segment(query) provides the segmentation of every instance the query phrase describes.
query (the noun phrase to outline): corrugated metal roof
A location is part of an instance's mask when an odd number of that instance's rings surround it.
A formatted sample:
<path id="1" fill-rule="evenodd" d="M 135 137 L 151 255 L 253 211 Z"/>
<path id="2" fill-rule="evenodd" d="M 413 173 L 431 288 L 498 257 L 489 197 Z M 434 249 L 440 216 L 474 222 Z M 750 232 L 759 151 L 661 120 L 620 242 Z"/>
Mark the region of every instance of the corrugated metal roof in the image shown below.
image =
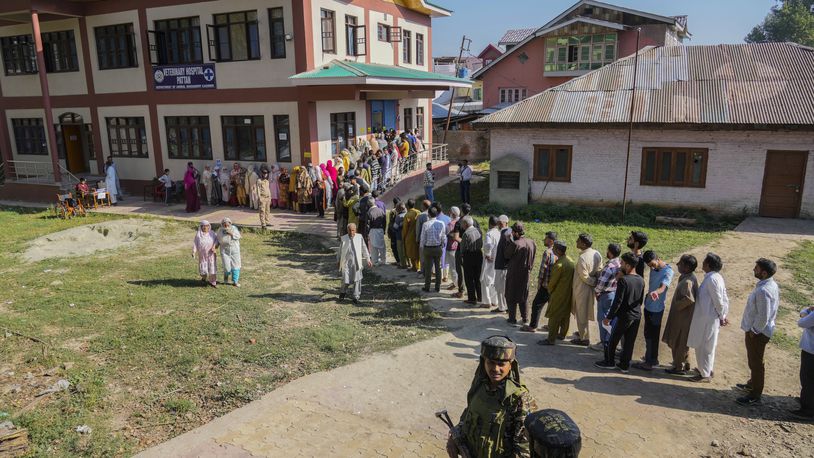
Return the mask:
<path id="1" fill-rule="evenodd" d="M 513 44 L 518 43 L 522 41 L 537 30 L 537 28 L 525 28 L 523 29 L 515 29 L 507 30 L 502 38 L 497 42 L 500 44 Z"/>
<path id="2" fill-rule="evenodd" d="M 814 49 L 790 43 L 761 43 L 725 45 L 648 47 L 639 53 L 634 123 L 649 124 L 814 125 Z M 577 123 L 582 124 L 625 123 L 629 122 L 634 60 L 633 55 L 553 88 L 478 120 L 477 124 L 485 127 L 497 125 Z"/>

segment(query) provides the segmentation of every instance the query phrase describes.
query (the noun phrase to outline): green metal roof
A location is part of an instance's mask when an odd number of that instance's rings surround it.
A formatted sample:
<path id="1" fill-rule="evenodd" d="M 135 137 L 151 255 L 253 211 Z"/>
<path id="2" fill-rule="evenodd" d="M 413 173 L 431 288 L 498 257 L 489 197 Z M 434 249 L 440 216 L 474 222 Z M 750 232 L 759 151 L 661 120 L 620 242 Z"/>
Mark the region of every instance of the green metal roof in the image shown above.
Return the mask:
<path id="1" fill-rule="evenodd" d="M 378 64 L 374 64 L 346 61 L 335 60 L 317 69 L 291 76 L 292 79 L 346 78 L 382 78 L 403 80 L 434 81 L 464 84 L 472 84 L 469 80 L 436 73 L 402 67 Z"/>

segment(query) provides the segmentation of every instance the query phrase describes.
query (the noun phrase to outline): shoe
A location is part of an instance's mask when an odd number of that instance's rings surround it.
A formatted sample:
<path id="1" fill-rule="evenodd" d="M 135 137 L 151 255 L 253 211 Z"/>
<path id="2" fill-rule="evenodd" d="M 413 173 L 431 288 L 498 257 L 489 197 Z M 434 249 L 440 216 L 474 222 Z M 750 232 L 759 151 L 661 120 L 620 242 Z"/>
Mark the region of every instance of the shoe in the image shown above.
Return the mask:
<path id="1" fill-rule="evenodd" d="M 600 342 L 597 343 L 589 346 L 589 349 L 596 351 L 603 351 L 604 353 L 604 345 Z"/>
<path id="2" fill-rule="evenodd" d="M 577 339 L 573 339 L 569 342 L 573 345 L 582 346 L 588 347 L 590 345 L 590 341 L 586 339 L 585 340 Z"/>
<path id="3" fill-rule="evenodd" d="M 626 374 L 630 371 L 629 370 L 628 368 L 624 368 L 621 366 L 617 364 L 615 367 L 623 373 Z"/>
<path id="4" fill-rule="evenodd" d="M 352 298 L 352 303 L 355 305 L 359 305 L 360 303 L 358 299 L 354 298 L 353 300 Z"/>
<path id="5" fill-rule="evenodd" d="M 790 410 L 789 413 L 794 416 L 801 419 L 810 420 L 814 420 L 814 412 L 809 412 L 802 409 L 798 409 L 794 410 Z"/>
<path id="6" fill-rule="evenodd" d="M 683 363 L 683 369 L 685 372 L 690 370 L 691 367 L 689 363 Z"/>
<path id="7" fill-rule="evenodd" d="M 507 323 L 513 326 L 515 326 L 517 325 L 517 321 L 516 320 L 506 319 Z"/>
<path id="8" fill-rule="evenodd" d="M 752 387 L 747 384 L 736 384 L 735 387 L 740 390 L 746 392 L 751 392 L 752 388 Z"/>
<path id="9" fill-rule="evenodd" d="M 749 396 L 744 396 L 736 399 L 736 402 L 741 405 L 746 406 L 754 406 L 761 405 L 762 403 L 760 399 L 761 398 L 753 398 Z"/>
<path id="10" fill-rule="evenodd" d="M 613 363 L 609 363 L 604 360 L 594 362 L 594 366 L 603 369 L 611 370 L 616 369 L 617 365 Z"/>
<path id="11" fill-rule="evenodd" d="M 447 287 L 448 290 L 453 290 L 457 289 L 457 285 L 453 284 L 452 284 Z"/>
<path id="12" fill-rule="evenodd" d="M 520 331 L 523 332 L 535 333 L 536 331 L 536 329 L 526 325 L 520 328 Z"/>
<path id="13" fill-rule="evenodd" d="M 477 305 L 477 301 L 467 300 L 465 300 L 464 303 L 471 305 Z"/>
<path id="14" fill-rule="evenodd" d="M 637 362 L 631 366 L 637 369 L 647 371 L 652 371 L 654 367 L 646 363 L 641 362 Z"/>
<path id="15" fill-rule="evenodd" d="M 491 307 L 491 305 L 486 303 L 479 303 L 479 308 L 483 308 L 490 309 Z"/>
<path id="16" fill-rule="evenodd" d="M 699 374 L 698 375 L 691 377 L 689 380 L 693 382 L 700 383 L 711 383 L 711 378 L 709 377 L 704 377 Z"/>
<path id="17" fill-rule="evenodd" d="M 240 283 L 236 283 L 238 282 L 234 283 L 233 282 L 233 286 L 240 288 L 241 287 Z"/>
<path id="18" fill-rule="evenodd" d="M 345 299 L 346 295 L 345 293 L 340 293 L 338 297 L 338 300 L 341 301 Z"/>
<path id="19" fill-rule="evenodd" d="M 452 294 L 452 297 L 457 298 L 461 298 L 463 297 L 463 293 L 459 292 Z"/>
<path id="20" fill-rule="evenodd" d="M 666 371 L 665 372 L 672 375 L 686 375 L 686 371 L 685 371 L 681 369 L 672 368 L 668 368 L 664 370 Z"/>
<path id="21" fill-rule="evenodd" d="M 548 325 L 543 325 L 541 329 L 541 331 L 547 332 L 549 329 Z"/>
<path id="22" fill-rule="evenodd" d="M 553 346 L 556 344 L 550 341 L 546 339 L 542 339 L 537 342 L 538 345 L 547 346 Z"/>
<path id="23" fill-rule="evenodd" d="M 436 293 L 440 293 L 441 289 L 440 291 L 440 288 L 438 288 L 434 290 Z"/>
<path id="24" fill-rule="evenodd" d="M 425 292 L 429 293 L 431 291 L 427 288 L 422 288 L 422 291 Z"/>

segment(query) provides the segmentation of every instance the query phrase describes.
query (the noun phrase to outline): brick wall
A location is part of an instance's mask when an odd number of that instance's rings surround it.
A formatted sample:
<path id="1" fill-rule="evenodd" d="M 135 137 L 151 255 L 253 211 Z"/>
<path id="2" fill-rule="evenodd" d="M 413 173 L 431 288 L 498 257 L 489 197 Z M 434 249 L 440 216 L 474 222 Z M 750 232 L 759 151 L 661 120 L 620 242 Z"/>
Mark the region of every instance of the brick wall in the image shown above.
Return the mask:
<path id="1" fill-rule="evenodd" d="M 745 209 L 748 213 L 757 213 L 761 194 L 766 150 L 810 150 L 800 216 L 814 218 L 814 132 L 717 131 L 713 132 L 669 130 L 634 131 L 630 159 L 628 186 L 628 200 L 639 203 L 704 207 L 724 212 L 739 212 Z M 551 200 L 615 204 L 622 201 L 627 134 L 625 129 L 599 130 L 561 129 L 492 129 L 491 134 L 491 159 L 494 160 L 507 154 L 514 154 L 528 159 L 531 168 L 533 144 L 573 145 L 571 183 L 531 182 L 532 199 L 538 201 Z M 706 188 L 640 186 L 642 147 L 673 147 L 709 148 Z"/>
<path id="2" fill-rule="evenodd" d="M 450 130 L 447 134 L 446 139 L 448 146 L 448 156 L 450 161 L 454 163 L 460 160 L 466 159 L 472 163 L 481 161 L 488 160 L 490 156 L 490 144 L 488 131 L 454 131 Z M 434 134 L 435 141 L 441 142 L 444 137 L 443 129 Z"/>

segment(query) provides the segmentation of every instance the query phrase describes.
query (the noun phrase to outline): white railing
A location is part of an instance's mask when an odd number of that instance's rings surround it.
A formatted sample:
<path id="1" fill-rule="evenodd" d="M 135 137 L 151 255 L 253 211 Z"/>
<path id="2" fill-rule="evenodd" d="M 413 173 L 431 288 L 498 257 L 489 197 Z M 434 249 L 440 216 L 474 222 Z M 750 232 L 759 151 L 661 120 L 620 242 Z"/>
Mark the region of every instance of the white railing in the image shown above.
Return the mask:
<path id="1" fill-rule="evenodd" d="M 448 160 L 448 144 L 429 144 L 427 148 L 417 153 L 408 155 L 406 158 L 400 158 L 397 166 L 392 169 L 390 177 L 390 188 L 402 180 L 413 175 L 418 171 L 423 171 L 426 163 L 431 163 L 435 166 Z"/>
<path id="2" fill-rule="evenodd" d="M 69 171 L 63 166 L 60 163 L 59 166 L 61 172 L 62 180 L 63 184 L 67 184 L 67 188 L 71 189 L 75 188 L 73 187 L 80 182 L 79 178 Z"/>
<path id="3" fill-rule="evenodd" d="M 0 185 L 4 184 L 5 183 L 6 175 L 6 166 L 5 162 L 0 161 Z"/>
<path id="4" fill-rule="evenodd" d="M 23 183 L 48 184 L 55 184 L 53 165 L 50 161 L 48 162 L 26 161 L 13 160 L 6 162 L 6 166 L 5 175 L 7 180 Z"/>

